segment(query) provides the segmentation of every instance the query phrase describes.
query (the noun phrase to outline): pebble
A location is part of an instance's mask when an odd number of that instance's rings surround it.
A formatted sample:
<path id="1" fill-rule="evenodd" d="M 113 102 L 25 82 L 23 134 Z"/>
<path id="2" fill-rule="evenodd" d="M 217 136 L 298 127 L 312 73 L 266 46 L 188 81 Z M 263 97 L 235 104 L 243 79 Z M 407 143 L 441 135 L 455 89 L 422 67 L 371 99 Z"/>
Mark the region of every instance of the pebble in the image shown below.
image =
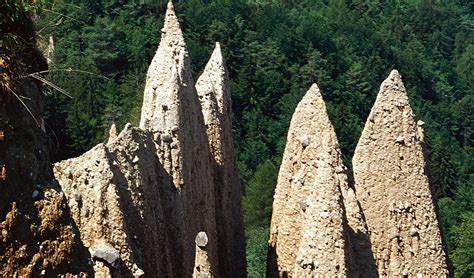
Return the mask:
<path id="1" fill-rule="evenodd" d="M 208 242 L 208 238 L 206 233 L 202 231 L 198 233 L 195 239 L 195 241 L 196 245 L 200 247 L 204 247 L 206 246 Z"/>
<path id="2" fill-rule="evenodd" d="M 132 161 L 133 163 L 137 163 L 139 160 L 138 156 L 135 156 Z"/>
<path id="3" fill-rule="evenodd" d="M 101 241 L 97 243 L 95 243 L 90 249 L 91 257 L 101 259 L 107 262 L 114 267 L 118 267 L 119 265 L 120 259 L 120 255 L 119 251 L 109 244 L 105 242 Z"/>
<path id="4" fill-rule="evenodd" d="M 173 141 L 170 145 L 171 149 L 177 149 L 178 147 L 178 142 L 177 141 Z"/>
<path id="5" fill-rule="evenodd" d="M 308 136 L 304 135 L 302 137 L 301 135 L 298 139 L 298 140 L 301 144 L 303 147 L 307 147 L 310 143 L 310 138 Z"/>
<path id="6" fill-rule="evenodd" d="M 396 143 L 398 143 L 403 144 L 404 142 L 404 137 L 400 136 L 398 138 L 397 136 Z"/>

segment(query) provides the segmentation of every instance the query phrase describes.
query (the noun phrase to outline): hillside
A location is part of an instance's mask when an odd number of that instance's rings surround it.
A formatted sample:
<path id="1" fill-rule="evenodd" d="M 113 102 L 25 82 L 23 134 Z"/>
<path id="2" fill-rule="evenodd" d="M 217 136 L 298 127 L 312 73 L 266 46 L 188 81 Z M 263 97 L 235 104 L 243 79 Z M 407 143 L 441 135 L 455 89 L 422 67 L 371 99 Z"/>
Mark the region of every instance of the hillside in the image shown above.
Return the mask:
<path id="1" fill-rule="evenodd" d="M 469 277 L 474 271 L 473 261 L 474 199 L 473 177 L 474 39 L 474 5 L 468 1 L 414 1 L 409 3 L 352 1 L 212 1 L 191 0 L 174 2 L 189 52 L 192 71 L 195 81 L 204 69 L 216 42 L 220 42 L 228 67 L 232 101 L 234 141 L 244 194 L 244 217 L 247 239 L 248 276 L 265 274 L 266 248 L 273 196 L 291 117 L 296 106 L 312 83 L 316 82 L 323 93 L 329 116 L 338 138 L 344 163 L 350 169 L 355 148 L 375 100 L 379 85 L 395 67 L 401 73 L 414 112 L 424 122 L 430 179 L 443 228 L 443 235 L 448 247 L 448 255 L 458 277 Z M 115 123 L 121 131 L 127 122 L 139 125 L 146 72 L 158 45 L 167 3 L 156 4 L 152 1 L 81 1 L 50 0 L 39 5 L 34 17 L 39 41 L 50 61 L 47 79 L 55 85 L 45 87 L 47 91 L 45 113 L 46 129 L 55 146 L 53 160 L 57 161 L 81 155 L 97 144 L 107 140 L 109 127 Z M 58 93 L 56 86 L 73 98 Z"/>

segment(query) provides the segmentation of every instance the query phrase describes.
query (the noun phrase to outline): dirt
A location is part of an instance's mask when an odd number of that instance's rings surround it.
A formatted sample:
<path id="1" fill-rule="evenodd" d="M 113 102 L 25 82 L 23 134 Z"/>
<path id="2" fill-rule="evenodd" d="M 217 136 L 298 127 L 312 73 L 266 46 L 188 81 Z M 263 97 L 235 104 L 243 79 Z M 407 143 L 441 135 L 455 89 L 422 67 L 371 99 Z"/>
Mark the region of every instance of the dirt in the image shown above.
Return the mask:
<path id="1" fill-rule="evenodd" d="M 4 42 L 0 50 L 0 130 L 5 136 L 0 142 L 0 164 L 5 166 L 5 178 L 0 180 L 0 255 L 0 276 L 16 276 L 72 274 L 86 275 L 92 273 L 88 253 L 79 240 L 77 227 L 72 219 L 63 193 L 53 176 L 50 158 L 50 149 L 51 143 L 42 129 L 43 99 L 42 87 L 40 83 L 25 75 L 47 69 L 46 62 L 36 47 L 35 36 L 31 21 L 26 17 L 22 21 L 3 27 Z"/>

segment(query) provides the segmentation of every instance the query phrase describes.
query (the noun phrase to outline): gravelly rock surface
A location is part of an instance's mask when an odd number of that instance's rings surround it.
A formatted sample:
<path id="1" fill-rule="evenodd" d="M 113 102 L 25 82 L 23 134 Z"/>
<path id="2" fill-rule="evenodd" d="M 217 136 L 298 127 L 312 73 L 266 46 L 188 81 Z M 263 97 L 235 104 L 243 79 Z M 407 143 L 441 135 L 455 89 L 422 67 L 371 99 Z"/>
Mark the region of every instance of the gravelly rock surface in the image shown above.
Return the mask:
<path id="1" fill-rule="evenodd" d="M 216 186 L 216 221 L 217 221 L 219 257 L 225 259 L 220 261 L 221 273 L 229 273 L 233 277 L 242 277 L 246 275 L 245 243 L 241 199 L 242 194 L 237 166 L 236 164 L 232 134 L 231 118 L 231 99 L 228 73 L 219 43 L 217 43 L 214 51 L 202 74 L 196 83 L 196 88 L 200 100 L 210 148 L 213 158 L 213 175 Z"/>
<path id="2" fill-rule="evenodd" d="M 288 134 L 287 143 L 280 170 L 275 194 L 270 232 L 268 271 L 269 277 L 286 276 L 300 277 L 319 276 L 346 276 L 351 270 L 351 258 L 352 252 L 350 236 L 347 229 L 350 223 L 355 230 L 365 233 L 365 228 L 355 198 L 353 190 L 348 187 L 337 139 L 335 133 L 327 115 L 325 105 L 318 87 L 315 83 L 306 94 L 296 109 L 291 122 Z M 346 210 L 350 216 L 349 224 L 345 215 Z"/>
<path id="3" fill-rule="evenodd" d="M 441 239 L 439 227 L 429 183 L 423 149 L 423 135 L 422 122 L 417 122 L 410 106 L 405 87 L 398 72 L 394 70 L 382 84 L 380 90 L 354 154 L 353 167 L 357 195 L 367 221 L 370 239 L 379 275 L 385 277 L 395 277 L 405 275 L 412 277 L 419 275 L 436 277 L 447 276 L 446 258 Z"/>

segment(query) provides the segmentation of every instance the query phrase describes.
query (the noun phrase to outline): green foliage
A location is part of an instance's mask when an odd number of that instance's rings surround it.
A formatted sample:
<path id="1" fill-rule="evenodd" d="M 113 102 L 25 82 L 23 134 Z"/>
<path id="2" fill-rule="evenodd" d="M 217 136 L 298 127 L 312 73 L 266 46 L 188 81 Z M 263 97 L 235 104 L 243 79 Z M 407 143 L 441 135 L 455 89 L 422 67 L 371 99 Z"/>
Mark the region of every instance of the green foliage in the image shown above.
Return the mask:
<path id="1" fill-rule="evenodd" d="M 268 228 L 264 227 L 252 227 L 246 230 L 247 259 L 247 269 L 248 277 L 265 277 L 266 273 L 266 264 L 268 245 Z"/>
<path id="2" fill-rule="evenodd" d="M 266 160 L 262 164 L 258 166 L 252 178 L 247 185 L 245 195 L 243 202 L 244 210 L 244 222 L 246 227 L 268 227 L 269 221 L 271 215 L 274 191 L 276 185 L 278 170 L 277 166 L 270 160 Z"/>
<path id="3" fill-rule="evenodd" d="M 280 159 L 284 149 L 289 122 L 296 106 L 312 83 L 316 82 L 321 89 L 340 143 L 346 165 L 350 168 L 351 157 L 381 82 L 394 67 L 401 72 L 415 113 L 425 122 L 428 162 L 434 192 L 437 197 L 446 240 L 459 274 L 467 273 L 473 257 L 464 256 L 465 261 L 459 259 L 464 250 L 460 243 L 471 240 L 463 231 L 470 222 L 460 216 L 472 212 L 474 160 L 473 106 L 474 102 L 474 9 L 470 1 L 348 1 L 298 0 L 252 1 L 191 0 L 174 2 L 185 36 L 195 77 L 203 70 L 215 41 L 220 41 L 229 67 L 233 105 L 233 127 L 244 192 L 245 221 L 248 234 L 249 270 L 258 277 L 263 271 L 264 249 L 259 247 L 265 234 L 261 229 L 268 225 Z M 115 122 L 120 129 L 127 122 L 137 123 L 139 119 L 143 87 L 147 68 L 158 45 L 166 1 L 129 1 L 53 0 L 44 2 L 42 9 L 37 9 L 39 37 L 45 39 L 52 35 L 56 42 L 53 63 L 48 78 L 73 96 L 72 100 L 58 93 L 48 93 L 46 121 L 56 136 L 59 145 L 56 160 L 77 155 L 104 140 L 111 122 Z M 2 16 L 11 14 L 2 8 Z M 19 1 L 7 3 L 28 3 Z"/>
<path id="4" fill-rule="evenodd" d="M 474 274 L 474 212 L 464 214 L 461 218 L 461 222 L 459 225 L 452 227 L 452 235 L 454 244 L 456 247 L 452 253 L 452 257 L 453 263 L 457 271 L 456 272 L 455 277 L 472 277 Z"/>
<path id="5" fill-rule="evenodd" d="M 33 13 L 38 11 L 43 2 L 44 1 L 32 0 L 3 0 L 0 4 L 0 8 L 1 12 L 0 17 L 0 25 L 2 26 L 14 23 L 20 21 L 24 20 L 26 14 L 30 12 Z"/>

